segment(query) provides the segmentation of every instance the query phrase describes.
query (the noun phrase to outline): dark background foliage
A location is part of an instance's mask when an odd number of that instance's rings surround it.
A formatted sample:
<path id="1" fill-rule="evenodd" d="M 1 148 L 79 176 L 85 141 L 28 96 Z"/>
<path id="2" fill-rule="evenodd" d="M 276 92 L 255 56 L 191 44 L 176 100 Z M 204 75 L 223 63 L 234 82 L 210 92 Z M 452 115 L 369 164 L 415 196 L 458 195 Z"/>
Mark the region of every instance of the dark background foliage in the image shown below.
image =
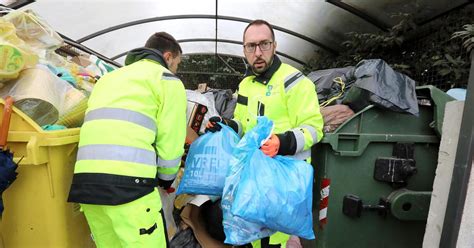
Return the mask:
<path id="1" fill-rule="evenodd" d="M 432 84 L 444 90 L 456 87 L 466 88 L 470 66 L 469 49 L 472 49 L 474 42 L 474 11 L 471 5 L 464 8 L 453 11 L 424 26 L 418 26 L 412 14 L 402 13 L 394 14 L 395 19 L 401 17 L 401 21 L 387 32 L 382 32 L 374 34 L 362 33 L 349 33 L 345 35 L 347 39 L 341 42 L 345 49 L 336 55 L 321 50 L 317 51 L 315 55 L 304 69 L 305 73 L 316 70 L 357 65 L 360 60 L 381 58 L 391 65 L 394 69 L 407 75 L 416 80 L 418 85 Z"/>
<path id="2" fill-rule="evenodd" d="M 219 89 L 231 89 L 234 91 L 237 89 L 238 85 L 243 78 L 243 74 L 245 73 L 245 65 L 243 58 L 221 55 L 217 56 L 213 55 L 198 54 L 200 55 L 189 55 L 183 58 L 179 68 L 178 75 L 182 80 L 186 88 L 192 90 L 197 89 L 198 84 L 206 82 L 209 87 Z"/>

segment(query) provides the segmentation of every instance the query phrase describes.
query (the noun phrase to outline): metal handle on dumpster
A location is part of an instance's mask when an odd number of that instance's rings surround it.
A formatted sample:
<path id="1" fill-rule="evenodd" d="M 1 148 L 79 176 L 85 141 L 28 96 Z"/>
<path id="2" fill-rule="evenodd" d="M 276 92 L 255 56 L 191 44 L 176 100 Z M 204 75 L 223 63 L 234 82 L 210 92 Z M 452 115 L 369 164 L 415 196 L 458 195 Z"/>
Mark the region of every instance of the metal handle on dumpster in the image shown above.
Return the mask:
<path id="1" fill-rule="evenodd" d="M 335 152 L 342 156 L 360 156 L 365 150 L 370 142 L 371 141 L 363 136 L 351 134 L 335 134 L 331 136 L 330 144 Z M 353 141 L 352 145 L 353 145 L 354 149 L 350 150 L 341 150 L 340 146 L 341 144 L 342 143 L 347 141 Z"/>
<path id="2" fill-rule="evenodd" d="M 363 211 L 374 211 L 378 213 L 378 215 L 384 218 L 387 216 L 389 209 L 389 204 L 385 199 L 381 198 L 379 200 L 378 205 L 364 204 L 362 200 L 358 195 L 349 194 L 344 196 L 343 201 L 343 207 L 342 212 L 347 216 L 353 218 L 357 218 L 361 217 Z"/>

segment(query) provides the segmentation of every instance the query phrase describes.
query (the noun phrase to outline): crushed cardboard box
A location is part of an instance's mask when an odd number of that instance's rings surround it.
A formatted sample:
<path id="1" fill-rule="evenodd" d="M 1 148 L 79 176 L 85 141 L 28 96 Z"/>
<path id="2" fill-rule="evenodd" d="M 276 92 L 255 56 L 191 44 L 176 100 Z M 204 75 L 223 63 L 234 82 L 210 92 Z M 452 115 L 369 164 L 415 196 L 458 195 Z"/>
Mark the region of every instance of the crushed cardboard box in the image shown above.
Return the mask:
<path id="1" fill-rule="evenodd" d="M 197 133 L 189 126 L 187 126 L 187 130 L 185 143 L 190 145 L 191 143 L 199 137 Z"/>
<path id="2" fill-rule="evenodd" d="M 233 246 L 226 245 L 219 241 L 214 239 L 208 234 L 204 225 L 204 222 L 200 215 L 200 208 L 192 204 L 187 204 L 184 208 L 180 216 L 183 222 L 192 228 L 194 234 L 200 245 L 204 248 L 230 248 Z"/>

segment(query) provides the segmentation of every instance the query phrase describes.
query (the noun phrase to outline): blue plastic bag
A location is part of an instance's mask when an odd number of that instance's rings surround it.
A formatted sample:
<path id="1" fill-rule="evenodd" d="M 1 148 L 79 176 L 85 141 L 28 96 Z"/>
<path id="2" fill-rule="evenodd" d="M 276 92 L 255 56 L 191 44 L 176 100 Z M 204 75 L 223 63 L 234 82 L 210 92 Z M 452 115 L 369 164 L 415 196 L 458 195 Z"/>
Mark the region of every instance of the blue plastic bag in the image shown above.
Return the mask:
<path id="1" fill-rule="evenodd" d="M 233 155 L 230 161 L 230 167 L 225 182 L 221 204 L 223 212 L 223 225 L 226 238 L 224 242 L 227 244 L 237 245 L 241 245 L 270 236 L 275 232 L 264 225 L 252 222 L 233 214 L 231 210 L 236 203 L 235 199 L 236 190 L 240 187 L 242 172 L 248 161 L 256 151 L 260 147 L 260 143 L 257 144 L 258 140 L 264 140 L 269 137 L 272 127 L 272 122 L 267 118 L 259 119 L 256 127 L 244 135 L 244 136 L 234 149 Z M 258 128 L 263 128 L 257 133 Z"/>
<path id="2" fill-rule="evenodd" d="M 178 187 L 177 194 L 181 194 L 185 193 L 190 194 L 216 195 L 221 197 L 224 186 L 224 182 L 229 166 L 229 161 L 232 155 L 233 150 L 240 138 L 231 128 L 225 125 L 221 125 L 222 127 L 221 131 L 213 133 L 208 132 L 198 138 L 191 145 L 185 163 L 185 168 L 183 177 Z"/>
<path id="3" fill-rule="evenodd" d="M 260 145 L 264 140 L 262 138 L 270 135 L 271 128 L 261 126 L 266 125 L 272 125 L 267 121 L 257 124 L 257 127 L 251 131 L 262 134 L 253 136 L 253 140 L 245 145 L 254 151 L 248 151 L 249 155 L 244 162 L 245 164 L 242 169 L 241 174 L 240 181 L 235 193 L 235 198 L 231 210 L 233 214 L 242 218 L 267 227 L 274 230 L 308 239 L 315 239 L 312 220 L 312 206 L 313 172 L 312 166 L 304 161 L 277 155 L 273 158 L 267 156 L 259 149 Z M 243 145 L 243 142 L 249 140 L 242 140 L 238 146 Z"/>

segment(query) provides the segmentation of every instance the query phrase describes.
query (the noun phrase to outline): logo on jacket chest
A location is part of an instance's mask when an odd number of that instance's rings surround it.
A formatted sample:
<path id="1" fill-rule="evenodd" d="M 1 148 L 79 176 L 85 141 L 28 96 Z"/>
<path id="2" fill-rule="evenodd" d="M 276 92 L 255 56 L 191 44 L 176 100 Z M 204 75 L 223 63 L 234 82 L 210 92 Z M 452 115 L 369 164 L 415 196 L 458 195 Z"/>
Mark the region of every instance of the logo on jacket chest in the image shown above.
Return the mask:
<path id="1" fill-rule="evenodd" d="M 268 85 L 267 88 L 266 94 L 264 95 L 269 96 L 271 95 L 271 93 L 273 86 L 272 85 Z"/>

